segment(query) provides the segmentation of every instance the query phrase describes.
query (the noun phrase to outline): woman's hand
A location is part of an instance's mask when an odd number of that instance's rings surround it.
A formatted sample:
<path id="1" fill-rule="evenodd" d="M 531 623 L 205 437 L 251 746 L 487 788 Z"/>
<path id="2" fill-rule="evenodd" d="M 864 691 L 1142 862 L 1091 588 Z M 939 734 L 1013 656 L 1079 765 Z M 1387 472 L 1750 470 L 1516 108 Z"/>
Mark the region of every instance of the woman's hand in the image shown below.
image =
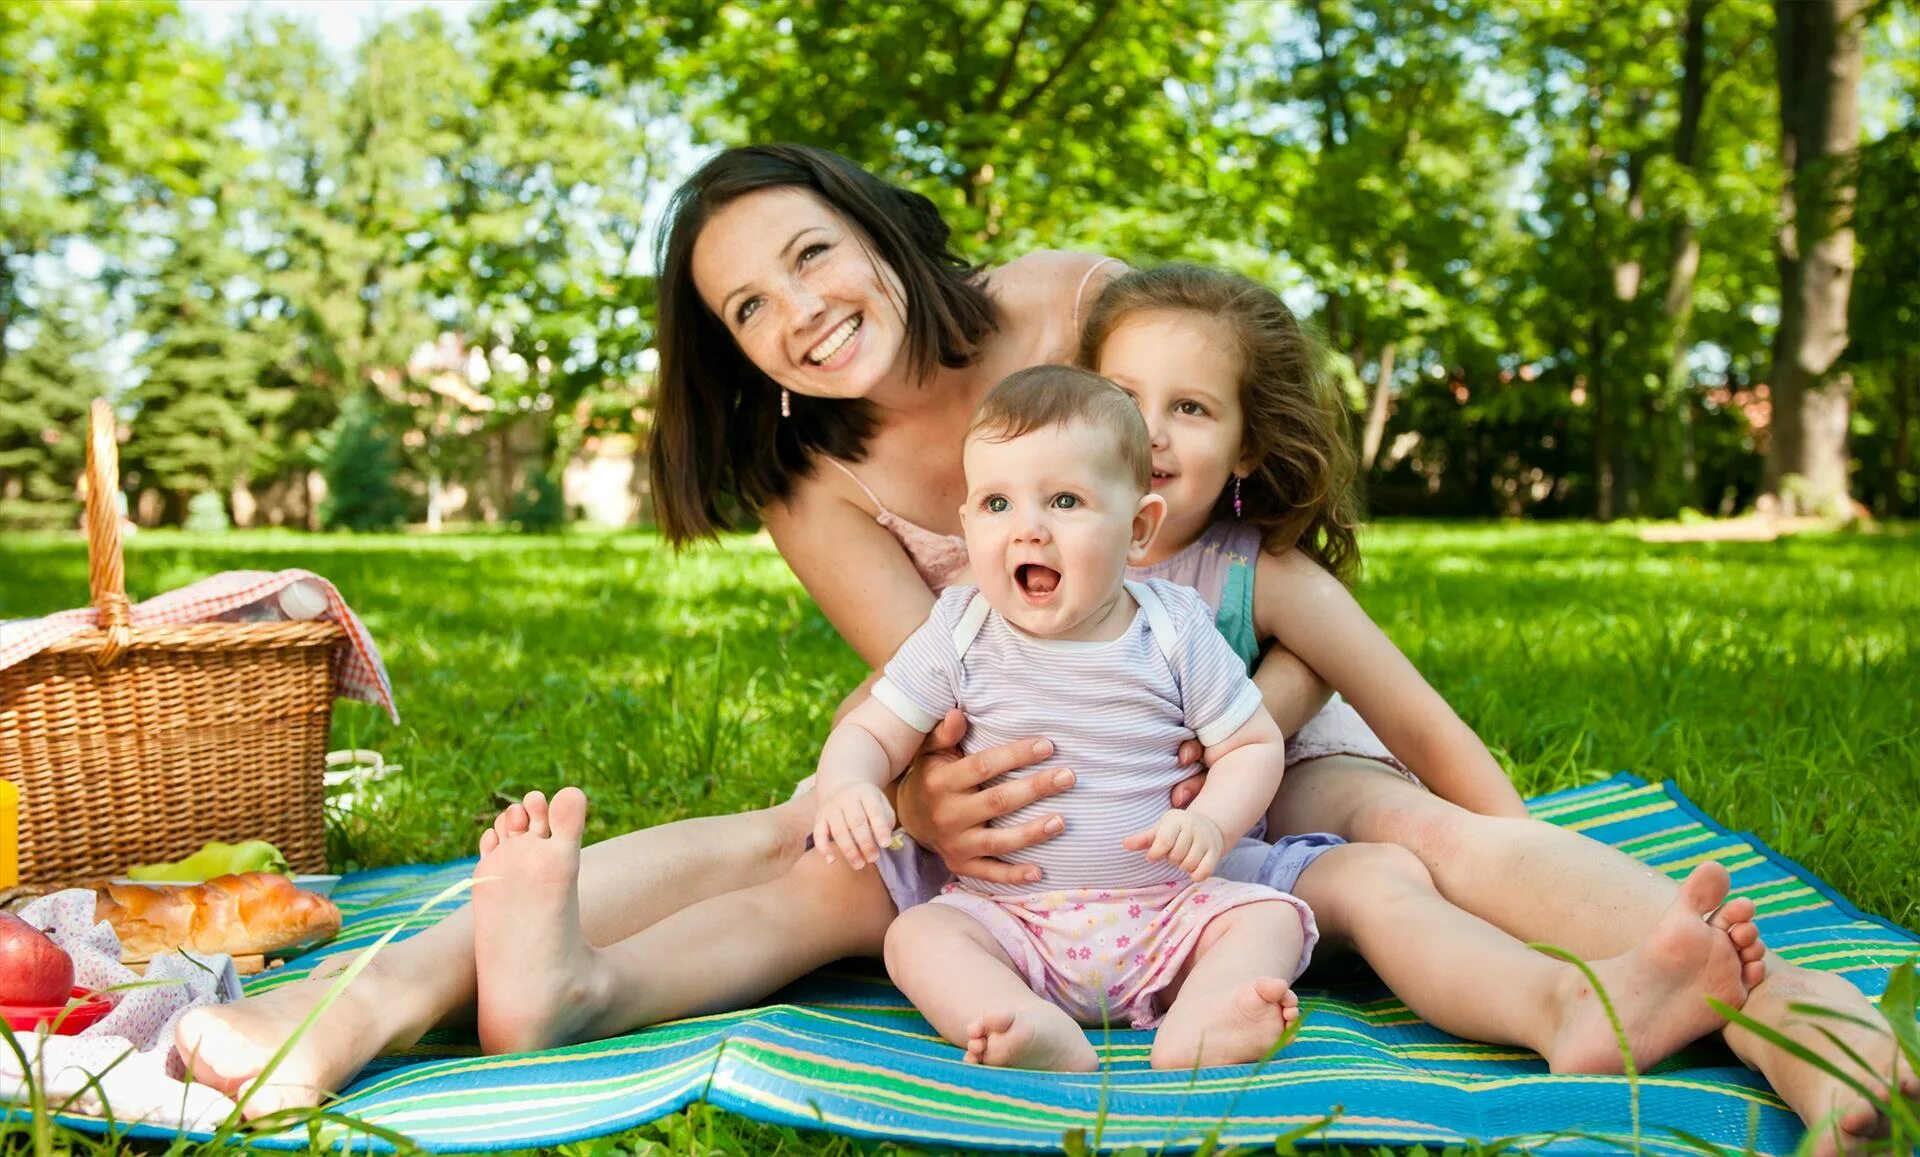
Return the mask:
<path id="1" fill-rule="evenodd" d="M 1071 787 L 1075 779 L 1071 770 L 1059 769 L 982 789 L 982 785 L 1008 772 L 1032 765 L 1050 756 L 1053 745 L 1046 739 L 1019 741 L 963 757 L 956 749 L 967 728 L 963 713 L 952 710 L 929 735 L 923 751 L 900 783 L 895 797 L 901 825 L 923 846 L 937 852 L 956 875 L 997 883 L 1017 884 L 1038 882 L 1043 874 L 1037 866 L 1009 864 L 993 858 L 1040 843 L 1064 831 L 1064 822 L 1058 815 L 1044 816 L 1015 827 L 987 827 L 988 822 Z"/>

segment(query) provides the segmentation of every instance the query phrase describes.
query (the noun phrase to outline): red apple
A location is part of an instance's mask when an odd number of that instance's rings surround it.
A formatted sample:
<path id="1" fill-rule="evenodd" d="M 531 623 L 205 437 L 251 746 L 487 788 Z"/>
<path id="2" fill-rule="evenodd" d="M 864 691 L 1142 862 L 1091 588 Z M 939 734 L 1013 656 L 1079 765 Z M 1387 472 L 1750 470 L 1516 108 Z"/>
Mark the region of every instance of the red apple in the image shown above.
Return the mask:
<path id="1" fill-rule="evenodd" d="M 29 1006 L 64 1005 L 74 985 L 74 967 L 71 958 L 40 929 L 11 913 L 0 912 L 0 1003 Z"/>

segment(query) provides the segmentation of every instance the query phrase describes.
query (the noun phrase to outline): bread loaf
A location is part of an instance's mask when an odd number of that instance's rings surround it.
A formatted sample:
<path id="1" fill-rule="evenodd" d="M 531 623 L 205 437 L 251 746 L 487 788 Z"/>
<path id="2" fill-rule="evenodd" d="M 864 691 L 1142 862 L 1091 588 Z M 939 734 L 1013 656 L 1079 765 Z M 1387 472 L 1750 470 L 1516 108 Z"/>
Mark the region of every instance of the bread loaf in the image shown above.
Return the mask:
<path id="1" fill-rule="evenodd" d="M 99 897 L 95 916 L 110 923 L 121 942 L 123 961 L 144 961 L 160 953 L 180 949 L 237 956 L 266 954 L 335 935 L 341 926 L 340 910 L 327 898 L 297 889 L 288 877 L 274 873 L 252 872 L 218 877 L 198 885 L 175 886 L 105 883 L 93 885 Z"/>

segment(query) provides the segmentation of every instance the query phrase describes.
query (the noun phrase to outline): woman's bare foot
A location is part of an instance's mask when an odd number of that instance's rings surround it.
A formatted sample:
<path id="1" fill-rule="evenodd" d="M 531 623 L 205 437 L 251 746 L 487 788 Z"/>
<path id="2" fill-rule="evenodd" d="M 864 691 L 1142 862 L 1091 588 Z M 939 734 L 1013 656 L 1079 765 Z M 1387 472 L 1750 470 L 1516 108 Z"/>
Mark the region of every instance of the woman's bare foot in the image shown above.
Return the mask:
<path id="1" fill-rule="evenodd" d="M 1671 907 L 1640 944 L 1620 956 L 1591 963 L 1591 968 L 1616 1011 L 1637 1068 L 1646 1068 L 1726 1024 L 1707 1004 L 1708 996 L 1737 1009 L 1745 1003 L 1749 988 L 1765 976 L 1764 949 L 1752 920 L 1755 906 L 1747 899 L 1725 900 L 1731 882 L 1724 866 L 1711 862 L 1696 867 L 1683 883 Z M 1617 1073 L 1624 1070 L 1617 1037 L 1593 987 L 1578 970 L 1570 969 L 1565 983 L 1560 1023 L 1545 1056 L 1555 1073 Z"/>
<path id="2" fill-rule="evenodd" d="M 1043 1003 L 1013 1013 L 999 1012 L 985 1014 L 969 1026 L 965 1063 L 1011 1068 L 1066 1072 L 1090 1072 L 1098 1069 L 1098 1056 L 1082 1030 L 1062 1009 Z"/>
<path id="3" fill-rule="evenodd" d="M 316 1106 L 325 1095 L 341 1088 L 370 1061 L 387 1050 L 415 1043 L 432 1023 L 411 1024 L 402 1006 L 407 990 L 390 984 L 377 957 L 326 1010 L 259 1087 L 253 1087 L 270 1059 L 297 1030 L 336 981 L 332 975 L 311 977 L 229 1005 L 206 1005 L 188 1011 L 176 1027 L 175 1046 L 196 1080 L 243 1102 L 243 1115 L 250 1119 L 283 1109 Z"/>
<path id="4" fill-rule="evenodd" d="M 556 794 L 550 806 L 542 792 L 528 793 L 523 803 L 507 808 L 479 841 L 481 857 L 474 870 L 473 904 L 478 1034 L 483 1050 L 491 1054 L 534 1051 L 593 1037 L 609 991 L 598 951 L 585 938 L 579 910 L 579 866 L 587 803 L 581 790 L 569 786 Z"/>
<path id="5" fill-rule="evenodd" d="M 1264 1059 L 1299 1016 L 1298 999 L 1286 981 L 1270 977 L 1247 981 L 1228 991 L 1204 994 L 1187 985 L 1156 1035 L 1149 1062 L 1155 1069 L 1186 1070 L 1204 1066 L 1248 1064 Z"/>

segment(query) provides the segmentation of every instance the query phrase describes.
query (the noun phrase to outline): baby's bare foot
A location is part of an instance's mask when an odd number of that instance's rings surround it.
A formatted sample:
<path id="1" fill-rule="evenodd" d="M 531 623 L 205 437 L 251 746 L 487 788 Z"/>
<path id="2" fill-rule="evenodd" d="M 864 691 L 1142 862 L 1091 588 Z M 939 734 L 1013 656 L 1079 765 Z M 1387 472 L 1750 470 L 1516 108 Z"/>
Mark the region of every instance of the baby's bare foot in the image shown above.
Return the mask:
<path id="1" fill-rule="evenodd" d="M 1749 988 L 1764 976 L 1764 949 L 1752 920 L 1755 906 L 1747 899 L 1725 900 L 1731 882 L 1724 866 L 1711 862 L 1696 867 L 1683 883 L 1673 904 L 1643 941 L 1624 954 L 1590 964 L 1618 1016 L 1636 1066 L 1645 1069 L 1726 1023 L 1707 1003 L 1708 996 L 1736 1009 L 1744 1005 Z M 1614 1030 L 1591 984 L 1577 969 L 1569 969 L 1563 987 L 1559 1026 L 1545 1057 L 1557 1073 L 1619 1073 L 1624 1067 Z"/>
<path id="2" fill-rule="evenodd" d="M 1066 1013 L 1050 1005 L 1039 1005 L 1016 1012 L 989 1012 L 969 1026 L 965 1061 L 969 1063 L 1001 1067 L 1066 1072 L 1091 1072 L 1098 1067 L 1097 1055 L 1081 1029 Z"/>
<path id="3" fill-rule="evenodd" d="M 580 922 L 578 892 L 579 863 L 587 804 L 584 794 L 571 786 L 557 793 L 550 806 L 541 792 L 529 793 L 524 802 L 506 809 L 480 840 L 481 859 L 474 869 L 473 907 L 477 985 L 477 1027 L 482 1048 L 490 1054 L 533 1051 L 587 1038 L 606 998 L 598 952 L 587 942 Z"/>
<path id="4" fill-rule="evenodd" d="M 1251 980 L 1215 994 L 1185 988 L 1156 1036 L 1149 1063 L 1156 1069 L 1185 1070 L 1206 1066 L 1249 1064 L 1265 1058 L 1299 1016 L 1298 998 L 1285 980 L 1271 977 Z"/>

